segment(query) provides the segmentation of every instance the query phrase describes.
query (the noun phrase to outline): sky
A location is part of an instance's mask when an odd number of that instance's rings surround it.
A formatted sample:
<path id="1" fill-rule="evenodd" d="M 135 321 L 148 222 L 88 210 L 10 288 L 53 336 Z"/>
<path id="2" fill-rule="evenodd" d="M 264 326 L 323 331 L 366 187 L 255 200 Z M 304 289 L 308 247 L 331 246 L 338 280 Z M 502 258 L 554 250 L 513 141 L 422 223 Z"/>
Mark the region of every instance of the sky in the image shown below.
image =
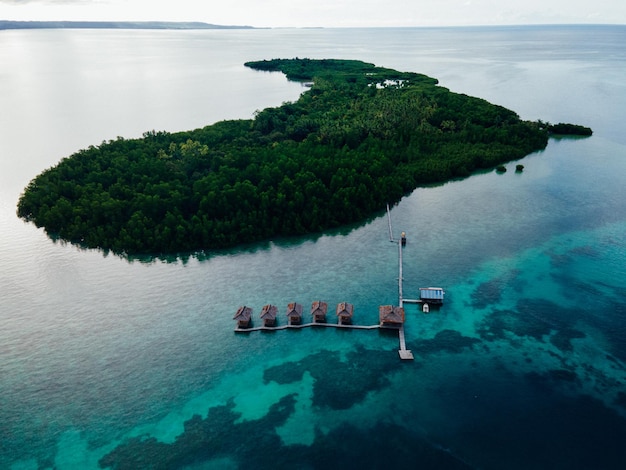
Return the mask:
<path id="1" fill-rule="evenodd" d="M 594 23 L 603 24 L 626 24 L 626 1 L 622 0 L 219 0 L 0 0 L 0 20 L 19 20 L 38 21 L 47 20 L 100 21 L 198 21 L 222 25 L 244 25 L 258 27 L 385 27 L 487 25 Z"/>

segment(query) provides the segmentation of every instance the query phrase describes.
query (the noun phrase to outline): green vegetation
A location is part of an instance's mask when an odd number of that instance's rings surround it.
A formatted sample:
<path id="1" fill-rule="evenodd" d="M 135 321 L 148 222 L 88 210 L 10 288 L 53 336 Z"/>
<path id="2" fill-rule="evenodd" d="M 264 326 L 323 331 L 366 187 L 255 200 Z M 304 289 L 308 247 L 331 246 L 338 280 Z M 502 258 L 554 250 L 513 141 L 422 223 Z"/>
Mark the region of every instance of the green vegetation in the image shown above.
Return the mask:
<path id="1" fill-rule="evenodd" d="M 168 253 L 222 248 L 276 237 L 310 233 L 362 220 L 388 203 L 394 203 L 417 186 L 469 175 L 478 168 L 490 168 L 546 147 L 549 132 L 544 123 L 523 121 L 512 111 L 477 98 L 455 93 L 437 85 L 437 80 L 420 74 L 399 72 L 356 61 L 295 59 L 252 62 L 245 64 L 256 70 L 284 72 L 289 78 L 312 82 L 310 88 L 295 102 L 257 112 L 253 120 L 223 121 L 197 130 L 175 133 L 147 131 L 141 139 L 116 139 L 77 152 L 32 180 L 18 202 L 18 215 L 46 229 L 47 233 L 87 247 L 98 247 L 121 254 Z"/>
<path id="2" fill-rule="evenodd" d="M 591 136 L 593 132 L 591 128 L 579 125 L 572 124 L 566 123 L 560 123 L 553 125 L 549 124 L 547 127 L 550 134 L 568 135 Z"/>

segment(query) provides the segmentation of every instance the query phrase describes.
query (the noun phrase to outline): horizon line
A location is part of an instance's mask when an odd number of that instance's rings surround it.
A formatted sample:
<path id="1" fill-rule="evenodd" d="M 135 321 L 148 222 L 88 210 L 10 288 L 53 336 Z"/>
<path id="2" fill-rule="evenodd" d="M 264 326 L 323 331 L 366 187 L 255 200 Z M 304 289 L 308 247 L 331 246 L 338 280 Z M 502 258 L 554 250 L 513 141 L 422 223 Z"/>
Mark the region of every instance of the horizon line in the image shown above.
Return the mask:
<path id="1" fill-rule="evenodd" d="M 430 25 L 392 25 L 374 26 L 370 25 L 344 26 L 264 26 L 242 25 L 227 25 L 197 21 L 140 20 L 14 20 L 0 19 L 0 29 L 81 29 L 79 25 L 90 26 L 99 26 L 92 29 L 125 29 L 124 25 L 133 29 L 167 29 L 194 30 L 217 29 L 416 29 L 421 28 L 425 29 L 440 28 L 478 28 L 501 27 L 555 27 L 578 26 L 626 26 L 624 23 L 600 23 L 596 22 L 584 23 L 513 23 L 491 24 L 452 24 Z M 176 29 L 177 25 L 182 27 Z"/>

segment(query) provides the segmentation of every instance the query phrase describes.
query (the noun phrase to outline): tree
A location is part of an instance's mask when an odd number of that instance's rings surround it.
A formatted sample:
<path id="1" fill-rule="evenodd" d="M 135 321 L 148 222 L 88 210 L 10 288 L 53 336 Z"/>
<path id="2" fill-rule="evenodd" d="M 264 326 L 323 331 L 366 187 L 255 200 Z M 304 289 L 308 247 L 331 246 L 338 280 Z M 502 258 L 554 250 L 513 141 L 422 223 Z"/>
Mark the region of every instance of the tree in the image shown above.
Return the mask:
<path id="1" fill-rule="evenodd" d="M 465 176 L 477 168 L 493 167 L 546 146 L 549 125 L 523 121 L 512 111 L 477 98 L 454 93 L 437 86 L 437 80 L 420 74 L 395 71 L 359 61 L 293 59 L 246 63 L 255 70 L 282 71 L 290 78 L 314 82 L 298 101 L 256 112 L 253 120 L 222 121 L 200 129 L 176 133 L 148 131 L 139 139 L 116 139 L 79 151 L 32 179 L 17 203 L 18 215 L 65 239 L 123 254 L 161 253 L 220 248 L 242 243 L 321 230 L 358 221 L 387 204 L 395 202 L 418 185 L 444 181 L 452 177 Z"/>

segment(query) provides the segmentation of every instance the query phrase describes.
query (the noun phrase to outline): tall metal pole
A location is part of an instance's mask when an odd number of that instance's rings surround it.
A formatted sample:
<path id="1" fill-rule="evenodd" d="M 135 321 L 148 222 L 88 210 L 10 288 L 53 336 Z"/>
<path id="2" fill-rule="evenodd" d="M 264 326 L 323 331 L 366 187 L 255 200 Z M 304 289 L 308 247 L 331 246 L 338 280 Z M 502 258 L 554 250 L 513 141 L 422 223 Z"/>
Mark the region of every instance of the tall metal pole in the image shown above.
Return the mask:
<path id="1" fill-rule="evenodd" d="M 388 227 L 389 231 L 389 237 L 391 242 L 396 242 L 398 245 L 398 262 L 399 266 L 398 287 L 399 302 L 398 303 L 400 307 L 403 307 L 403 293 L 402 289 L 403 279 L 403 270 L 402 248 L 405 241 L 405 235 L 402 231 L 402 236 L 399 240 L 394 240 L 393 236 L 391 219 L 389 205 L 387 204 Z"/>
<path id="2" fill-rule="evenodd" d="M 386 207 L 387 207 L 388 225 L 389 237 L 391 242 L 393 242 L 395 241 L 393 237 L 392 227 L 391 222 L 389 205 L 388 203 Z"/>
<path id="3" fill-rule="evenodd" d="M 403 267 L 402 248 L 402 244 L 400 240 L 397 241 L 398 245 L 399 267 L 399 277 L 398 284 L 399 302 L 399 306 L 403 308 L 403 293 L 402 289 L 403 281 Z"/>

